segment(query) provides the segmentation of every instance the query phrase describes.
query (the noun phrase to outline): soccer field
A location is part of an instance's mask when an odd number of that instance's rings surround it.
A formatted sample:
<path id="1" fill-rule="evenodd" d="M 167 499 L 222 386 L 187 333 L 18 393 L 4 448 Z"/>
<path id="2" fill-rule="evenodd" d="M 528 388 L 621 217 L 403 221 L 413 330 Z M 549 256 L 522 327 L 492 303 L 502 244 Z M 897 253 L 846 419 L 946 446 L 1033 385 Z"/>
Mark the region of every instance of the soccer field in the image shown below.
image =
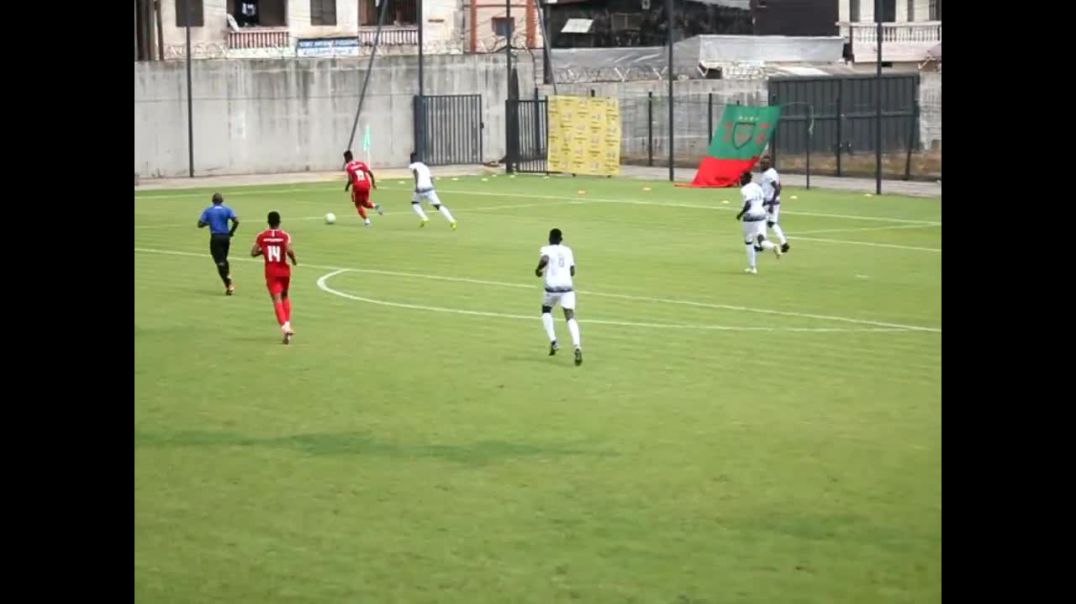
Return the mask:
<path id="1" fill-rule="evenodd" d="M 363 229 L 340 182 L 221 189 L 242 222 L 230 250 L 237 295 L 226 297 L 208 251 L 208 232 L 194 227 L 212 189 L 138 192 L 135 205 L 135 595 L 138 602 L 927 602 L 941 599 L 941 200 L 787 188 L 782 195 L 782 224 L 793 248 L 782 260 L 760 253 L 758 275 L 746 275 L 737 189 L 698 190 L 639 180 L 499 175 L 438 179 L 438 193 L 460 223 L 456 232 L 433 210 L 423 230 L 409 207 L 410 181 L 384 179 L 374 197 L 387 211 Z M 574 252 L 584 364 L 574 367 L 562 312 L 553 311 L 563 350 L 551 358 L 539 317 L 543 289 L 533 270 L 551 227 L 560 227 Z M 299 256 L 291 287 L 294 343 L 284 346 L 251 244 L 270 210 L 279 210 Z M 340 218 L 330 227 L 321 218 L 331 210 Z"/>

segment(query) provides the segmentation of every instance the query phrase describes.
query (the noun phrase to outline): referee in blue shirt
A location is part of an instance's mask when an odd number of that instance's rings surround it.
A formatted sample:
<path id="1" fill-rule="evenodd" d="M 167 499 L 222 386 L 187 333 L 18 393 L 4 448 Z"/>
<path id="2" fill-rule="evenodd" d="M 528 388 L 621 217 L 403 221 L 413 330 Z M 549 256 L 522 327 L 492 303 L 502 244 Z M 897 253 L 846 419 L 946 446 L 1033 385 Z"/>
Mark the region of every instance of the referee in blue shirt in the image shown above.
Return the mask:
<path id="1" fill-rule="evenodd" d="M 229 264 L 227 258 L 230 246 L 230 241 L 239 225 L 239 220 L 233 209 L 223 204 L 223 196 L 218 192 L 212 196 L 212 205 L 205 209 L 198 221 L 198 228 L 209 226 L 211 231 L 210 250 L 213 259 L 217 266 L 219 274 L 226 287 L 226 295 L 232 295 L 235 290 L 230 274 Z M 230 230 L 228 224 L 230 220 L 232 224 Z"/>

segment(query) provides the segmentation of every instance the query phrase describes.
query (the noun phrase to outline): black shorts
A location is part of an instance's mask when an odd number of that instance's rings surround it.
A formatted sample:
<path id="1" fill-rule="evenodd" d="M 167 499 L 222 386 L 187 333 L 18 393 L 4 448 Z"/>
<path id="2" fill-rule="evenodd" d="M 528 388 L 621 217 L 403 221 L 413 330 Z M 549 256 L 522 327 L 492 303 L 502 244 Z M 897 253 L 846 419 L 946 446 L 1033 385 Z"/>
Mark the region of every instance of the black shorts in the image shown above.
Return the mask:
<path id="1" fill-rule="evenodd" d="M 210 252 L 215 263 L 219 263 L 226 262 L 230 247 L 231 238 L 229 234 L 212 234 L 210 242 Z"/>

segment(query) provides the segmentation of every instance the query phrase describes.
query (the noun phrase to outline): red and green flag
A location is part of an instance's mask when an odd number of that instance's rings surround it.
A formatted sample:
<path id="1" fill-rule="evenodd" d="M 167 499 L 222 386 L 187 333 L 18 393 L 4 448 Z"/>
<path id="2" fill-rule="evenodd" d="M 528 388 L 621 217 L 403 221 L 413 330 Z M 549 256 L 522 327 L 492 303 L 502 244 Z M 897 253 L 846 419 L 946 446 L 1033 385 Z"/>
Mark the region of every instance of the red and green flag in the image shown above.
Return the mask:
<path id="1" fill-rule="evenodd" d="M 706 156 L 701 161 L 694 179 L 689 186 L 702 187 L 723 187 L 738 184 L 740 175 L 751 168 L 757 162 L 776 128 L 780 115 L 780 106 L 757 107 L 738 105 L 726 105 L 719 125 L 713 137 Z"/>

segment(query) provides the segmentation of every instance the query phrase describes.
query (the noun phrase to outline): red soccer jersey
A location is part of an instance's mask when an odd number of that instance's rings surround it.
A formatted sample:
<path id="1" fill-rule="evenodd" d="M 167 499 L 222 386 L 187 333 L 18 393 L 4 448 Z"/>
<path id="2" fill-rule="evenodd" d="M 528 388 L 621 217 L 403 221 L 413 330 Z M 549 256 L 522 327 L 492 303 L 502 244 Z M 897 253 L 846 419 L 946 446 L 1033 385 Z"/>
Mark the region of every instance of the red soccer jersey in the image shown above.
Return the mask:
<path id="1" fill-rule="evenodd" d="M 287 232 L 280 229 L 265 229 L 257 235 L 256 243 L 261 250 L 264 258 L 266 278 L 290 276 L 290 267 L 288 263 L 286 254 L 288 245 L 291 241 L 291 237 Z"/>
<path id="2" fill-rule="evenodd" d="M 357 189 L 369 189 L 371 185 L 368 175 L 369 169 L 365 163 L 357 160 L 352 160 L 345 165 L 345 170 L 353 187 Z"/>

